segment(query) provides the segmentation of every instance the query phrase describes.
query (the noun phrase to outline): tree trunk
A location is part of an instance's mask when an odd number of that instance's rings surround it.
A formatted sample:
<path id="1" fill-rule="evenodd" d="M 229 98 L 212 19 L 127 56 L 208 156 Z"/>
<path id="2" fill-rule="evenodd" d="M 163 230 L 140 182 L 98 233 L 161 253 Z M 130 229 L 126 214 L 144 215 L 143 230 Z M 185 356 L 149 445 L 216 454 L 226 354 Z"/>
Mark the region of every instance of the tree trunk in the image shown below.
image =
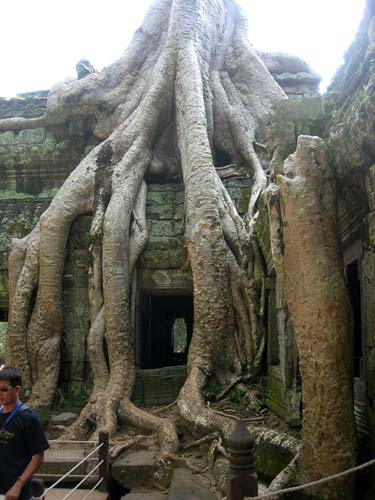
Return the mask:
<path id="1" fill-rule="evenodd" d="M 338 248 L 335 198 L 323 141 L 318 137 L 299 136 L 296 152 L 284 161 L 284 175 L 277 175 L 277 185 L 269 185 L 268 192 L 272 247 L 276 271 L 282 282 L 298 346 L 302 384 L 303 411 L 302 440 L 299 462 L 301 482 L 312 481 L 348 469 L 356 463 L 356 439 L 353 404 L 352 335 L 351 307 L 345 283 L 342 259 Z M 329 483 L 327 487 L 319 491 L 321 498 L 342 500 L 352 498 L 352 477 L 344 481 Z"/>

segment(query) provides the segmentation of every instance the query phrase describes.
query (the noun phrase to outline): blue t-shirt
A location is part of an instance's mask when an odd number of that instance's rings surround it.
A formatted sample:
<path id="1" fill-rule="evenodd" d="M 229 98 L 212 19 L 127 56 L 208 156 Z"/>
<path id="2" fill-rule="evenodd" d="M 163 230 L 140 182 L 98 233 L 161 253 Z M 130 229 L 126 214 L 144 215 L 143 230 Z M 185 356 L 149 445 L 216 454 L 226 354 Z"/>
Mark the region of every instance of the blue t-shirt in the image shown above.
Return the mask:
<path id="1" fill-rule="evenodd" d="M 0 435 L 0 493 L 5 494 L 23 472 L 33 456 L 46 450 L 49 446 L 48 442 L 44 434 L 39 418 L 35 412 L 29 408 L 21 407 L 19 410 L 8 423 L 3 431 Z M 29 482 L 23 488 L 20 500 L 29 499 L 31 496 L 31 483 Z M 0 430 L 2 429 L 10 413 L 0 413 Z"/>

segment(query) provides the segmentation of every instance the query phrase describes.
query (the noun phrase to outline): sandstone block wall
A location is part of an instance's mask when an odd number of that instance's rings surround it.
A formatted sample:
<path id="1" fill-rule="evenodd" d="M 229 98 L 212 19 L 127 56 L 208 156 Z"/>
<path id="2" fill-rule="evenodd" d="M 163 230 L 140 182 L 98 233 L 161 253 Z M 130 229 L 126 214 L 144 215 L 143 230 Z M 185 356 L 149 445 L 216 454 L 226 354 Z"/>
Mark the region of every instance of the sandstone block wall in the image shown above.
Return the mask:
<path id="1" fill-rule="evenodd" d="M 74 168 L 96 142 L 91 133 L 91 121 L 76 120 L 63 126 L 19 131 L 7 131 L 0 134 L 0 320 L 6 320 L 8 307 L 8 266 L 7 261 L 12 239 L 23 237 L 31 231 L 59 188 Z M 174 290 L 191 289 L 191 278 L 189 272 L 180 268 L 186 263 L 186 251 L 184 239 L 184 192 L 181 183 L 155 184 L 148 185 L 147 210 L 147 220 L 149 239 L 138 265 L 140 275 L 139 286 L 154 289 L 168 290 L 171 295 Z M 89 369 L 86 348 L 87 336 L 90 324 L 87 271 L 90 263 L 89 240 L 90 216 L 81 216 L 71 226 L 63 279 L 63 301 L 64 315 L 62 349 L 63 364 L 61 383 L 68 383 L 72 394 L 79 394 L 89 375 Z M 0 119 L 18 114 L 31 117 L 40 115 L 45 107 L 46 99 L 37 95 L 22 98 L 0 101 Z M 228 190 L 235 201 L 241 214 L 245 215 L 249 199 L 251 179 L 246 176 L 242 178 L 231 178 L 224 180 Z"/>

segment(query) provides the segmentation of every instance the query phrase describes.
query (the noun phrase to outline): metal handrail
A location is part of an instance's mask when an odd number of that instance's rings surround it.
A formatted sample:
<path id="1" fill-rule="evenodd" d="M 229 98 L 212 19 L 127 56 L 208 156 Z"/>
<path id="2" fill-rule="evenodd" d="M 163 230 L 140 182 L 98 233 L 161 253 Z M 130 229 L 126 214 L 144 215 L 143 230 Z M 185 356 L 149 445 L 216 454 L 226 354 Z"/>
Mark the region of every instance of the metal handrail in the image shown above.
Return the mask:
<path id="1" fill-rule="evenodd" d="M 102 483 L 104 478 L 100 478 L 100 479 L 96 484 L 88 493 L 82 500 L 86 500 L 95 489 Z"/>
<path id="2" fill-rule="evenodd" d="M 87 459 L 100 449 L 104 444 L 103 442 L 99 445 L 93 450 L 77 464 L 73 467 L 59 479 L 48 488 L 43 494 L 44 497 L 49 491 L 62 482 L 65 478 L 69 477 L 69 475 L 81 465 L 85 462 L 87 461 Z"/>
<path id="3" fill-rule="evenodd" d="M 108 490 L 108 446 L 109 442 L 108 437 L 108 432 L 99 432 L 99 445 L 97 446 L 81 460 L 62 476 L 60 477 L 47 489 L 43 493 L 39 498 L 34 498 L 34 500 L 45 500 L 47 494 L 67 478 L 82 479 L 64 496 L 63 500 L 68 499 L 90 476 L 99 477 L 99 479 L 92 489 L 88 493 L 83 500 L 89 497 L 94 490 L 99 487 L 100 491 L 107 492 Z M 84 463 L 90 463 L 95 459 L 91 458 L 97 452 L 96 460 L 97 458 L 97 464 L 85 475 L 71 474 Z M 95 444 L 98 442 L 81 442 L 81 444 Z M 99 468 L 99 472 L 98 476 L 93 476 L 93 475 Z"/>
<path id="4" fill-rule="evenodd" d="M 62 500 L 65 500 L 76 490 L 94 473 L 96 469 L 98 469 L 103 462 L 103 460 L 101 460 L 83 479 L 75 486 L 71 489 L 67 495 L 66 494 Z"/>

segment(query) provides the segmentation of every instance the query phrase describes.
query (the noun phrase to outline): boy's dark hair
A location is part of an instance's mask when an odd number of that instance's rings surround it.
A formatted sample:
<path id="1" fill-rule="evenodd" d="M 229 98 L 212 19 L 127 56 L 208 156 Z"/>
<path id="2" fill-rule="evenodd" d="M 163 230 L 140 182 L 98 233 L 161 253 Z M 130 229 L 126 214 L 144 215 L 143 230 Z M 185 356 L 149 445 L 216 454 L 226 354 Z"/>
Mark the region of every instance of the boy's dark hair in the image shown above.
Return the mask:
<path id="1" fill-rule="evenodd" d="M 22 380 L 21 375 L 17 368 L 5 366 L 0 369 L 0 380 L 10 381 L 9 382 L 12 387 L 21 386 L 22 384 Z"/>

